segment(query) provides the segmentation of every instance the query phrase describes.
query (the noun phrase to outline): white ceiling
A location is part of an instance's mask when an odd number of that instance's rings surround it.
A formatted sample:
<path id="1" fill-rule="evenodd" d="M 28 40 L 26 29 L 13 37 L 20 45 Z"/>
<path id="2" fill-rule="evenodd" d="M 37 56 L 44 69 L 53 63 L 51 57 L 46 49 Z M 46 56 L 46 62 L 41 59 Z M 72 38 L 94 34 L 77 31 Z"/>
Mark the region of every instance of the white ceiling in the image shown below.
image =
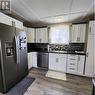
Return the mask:
<path id="1" fill-rule="evenodd" d="M 90 10 L 95 3 L 94 0 L 10 0 L 12 1 L 11 5 L 12 4 L 11 8 L 13 12 L 14 11 L 17 14 L 21 16 L 26 19 L 26 20 L 31 22 L 34 23 L 41 22 L 50 23 L 54 23 L 67 22 L 71 21 L 80 17 L 83 18 L 86 13 L 87 15 L 88 11 L 89 10 Z"/>

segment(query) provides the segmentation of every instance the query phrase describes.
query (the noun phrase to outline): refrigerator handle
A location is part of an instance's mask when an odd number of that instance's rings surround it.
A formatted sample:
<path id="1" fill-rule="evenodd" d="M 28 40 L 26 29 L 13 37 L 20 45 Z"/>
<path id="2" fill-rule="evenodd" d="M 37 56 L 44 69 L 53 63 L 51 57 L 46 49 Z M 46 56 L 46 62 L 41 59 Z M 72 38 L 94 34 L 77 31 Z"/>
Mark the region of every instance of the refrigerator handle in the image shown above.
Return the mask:
<path id="1" fill-rule="evenodd" d="M 15 35 L 15 54 L 16 60 L 16 64 L 19 64 L 19 53 L 18 44 L 19 44 L 17 40 L 17 37 Z"/>

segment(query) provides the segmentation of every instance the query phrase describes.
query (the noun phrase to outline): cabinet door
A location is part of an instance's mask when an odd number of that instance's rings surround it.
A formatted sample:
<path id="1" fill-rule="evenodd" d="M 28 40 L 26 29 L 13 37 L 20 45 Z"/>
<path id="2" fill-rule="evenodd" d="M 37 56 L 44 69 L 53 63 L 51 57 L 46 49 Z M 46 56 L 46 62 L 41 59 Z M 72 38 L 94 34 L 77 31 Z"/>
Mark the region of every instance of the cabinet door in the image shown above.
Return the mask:
<path id="1" fill-rule="evenodd" d="M 35 29 L 33 28 L 28 28 L 27 35 L 27 39 L 28 43 L 34 43 L 35 41 Z"/>
<path id="2" fill-rule="evenodd" d="M 57 68 L 56 64 L 57 65 L 59 61 L 58 55 L 53 53 L 49 53 L 49 69 L 52 70 L 56 70 Z"/>
<path id="3" fill-rule="evenodd" d="M 23 29 L 26 33 L 27 35 L 28 28 L 27 27 L 23 27 Z"/>
<path id="4" fill-rule="evenodd" d="M 30 53 L 28 53 L 28 69 L 31 69 L 32 67 L 32 63 L 33 65 L 32 60 L 32 52 Z"/>
<path id="5" fill-rule="evenodd" d="M 33 67 L 36 67 L 37 69 L 37 52 L 32 52 L 32 63 Z"/>
<path id="6" fill-rule="evenodd" d="M 94 21 L 90 21 L 89 24 L 89 34 L 94 35 L 95 35 L 95 19 Z"/>
<path id="7" fill-rule="evenodd" d="M 86 28 L 86 24 L 78 24 L 76 25 L 72 25 L 71 30 L 71 42 L 75 43 L 79 43 L 82 42 L 80 43 L 85 42 L 85 38 Z"/>
<path id="8" fill-rule="evenodd" d="M 47 28 L 37 28 L 36 31 L 36 43 L 48 43 L 48 33 Z"/>
<path id="9" fill-rule="evenodd" d="M 88 37 L 87 50 L 86 64 L 85 69 L 85 74 L 88 76 L 93 76 L 94 74 L 93 75 L 94 71 L 94 48 L 95 50 L 94 45 L 94 35 L 89 35 Z"/>
<path id="10" fill-rule="evenodd" d="M 47 28 L 41 28 L 41 35 L 42 43 L 48 43 L 48 32 Z"/>
<path id="11" fill-rule="evenodd" d="M 32 58 L 33 62 L 33 67 L 37 67 L 37 52 L 33 52 Z"/>
<path id="12" fill-rule="evenodd" d="M 79 32 L 78 33 L 79 27 L 78 25 L 72 25 L 71 30 L 71 42 L 77 42 L 77 36 Z"/>
<path id="13" fill-rule="evenodd" d="M 21 22 L 17 20 L 14 22 L 16 23 L 16 27 L 23 30 L 23 22 Z"/>
<path id="14" fill-rule="evenodd" d="M 59 61 L 57 65 L 57 70 L 62 72 L 66 72 L 66 67 L 67 55 L 65 54 L 61 54 L 57 55 L 59 56 Z"/>
<path id="15" fill-rule="evenodd" d="M 40 28 L 36 28 L 36 43 L 42 43 L 41 34 L 41 29 Z"/>
<path id="16" fill-rule="evenodd" d="M 21 22 L 13 18 L 11 18 L 11 26 L 14 26 L 15 27 L 23 30 L 24 26 L 23 28 L 23 22 Z"/>
<path id="17" fill-rule="evenodd" d="M 84 66 L 85 60 L 85 56 L 81 55 L 79 55 L 78 58 L 78 72 L 77 73 L 81 75 L 83 75 L 84 71 Z"/>
<path id="18" fill-rule="evenodd" d="M 0 23 L 6 24 L 7 25 L 11 25 L 11 17 L 8 16 L 0 12 Z"/>
<path id="19" fill-rule="evenodd" d="M 77 70 L 78 60 L 78 55 L 68 55 L 67 64 L 67 73 L 76 74 L 77 74 Z"/>
<path id="20" fill-rule="evenodd" d="M 79 39 L 80 38 L 79 42 L 85 42 L 86 29 L 86 24 L 80 24 L 80 33 L 79 37 L 80 35 Z"/>

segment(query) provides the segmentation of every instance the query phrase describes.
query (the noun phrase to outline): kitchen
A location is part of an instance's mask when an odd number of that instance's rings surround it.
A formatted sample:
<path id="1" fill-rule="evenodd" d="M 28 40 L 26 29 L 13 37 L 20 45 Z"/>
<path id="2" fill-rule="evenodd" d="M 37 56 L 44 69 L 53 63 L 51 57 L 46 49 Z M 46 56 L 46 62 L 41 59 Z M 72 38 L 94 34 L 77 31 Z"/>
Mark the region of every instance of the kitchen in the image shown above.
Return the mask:
<path id="1" fill-rule="evenodd" d="M 20 95 L 94 95 L 95 91 L 95 52 L 94 48 L 95 48 L 95 13 L 95 1 L 93 0 L 78 0 L 80 1 L 72 0 L 51 0 L 53 1 L 48 0 L 46 1 L 42 0 L 36 1 L 38 0 L 32 0 L 28 1 L 24 0 L 19 0 L 19 2 L 16 0 L 12 0 L 11 3 L 11 12 L 6 10 L 7 11 L 1 11 L 0 13 L 0 54 L 1 60 L 0 58 L 1 63 L 0 68 L 0 81 L 2 85 L 0 87 L 0 92 L 6 93 L 9 93 L 5 95 L 15 95 L 13 92 L 15 87 L 16 87 L 17 91 L 20 87 L 16 85 L 19 85 L 22 81 L 21 91 L 24 93 Z M 10 74 L 14 74 L 13 73 L 8 71 L 11 67 L 8 62 L 10 57 L 14 56 L 14 50 L 15 50 L 16 62 L 17 66 L 21 66 L 22 63 L 22 71 L 21 71 L 17 71 L 16 74 L 20 77 L 17 77 Z M 3 30 L 10 31 L 8 30 L 12 28 L 14 32 L 9 32 L 13 38 L 12 34 L 13 35 L 15 35 L 16 39 L 15 38 L 16 51 L 15 49 L 10 42 L 11 40 L 9 37 L 7 32 L 3 33 L 1 33 Z M 6 41 L 5 40 L 5 39 L 10 41 L 5 42 L 5 45 L 6 55 L 3 55 L 2 51 L 5 51 L 1 48 L 5 47 L 1 44 L 3 44 L 2 40 Z M 7 77 L 11 78 L 11 75 L 13 78 L 8 80 L 8 84 L 10 80 L 13 84 L 13 85 L 9 84 L 10 88 L 6 86 L 6 81 Z M 29 81 L 22 82 L 26 78 L 27 78 L 27 76 Z M 33 82 L 29 84 L 30 78 L 34 81 Z M 18 81 L 14 81 L 11 79 L 18 79 Z M 24 86 L 27 85 L 28 83 L 28 85 L 25 90 Z M 6 58 L 7 59 L 5 63 L 3 62 Z M 3 60 L 2 55 L 5 56 Z M 19 74 L 17 72 L 23 72 Z M 4 83 L 4 89 L 2 86 Z M 20 94 L 17 92 L 16 95 Z M 9 65 L 6 65 L 6 63 L 9 64 Z M 9 73 L 10 77 L 8 77 Z M 9 29 L 7 28 L 10 27 Z M 5 66 L 6 68 L 3 67 Z M 3 71 L 4 68 L 4 72 Z"/>

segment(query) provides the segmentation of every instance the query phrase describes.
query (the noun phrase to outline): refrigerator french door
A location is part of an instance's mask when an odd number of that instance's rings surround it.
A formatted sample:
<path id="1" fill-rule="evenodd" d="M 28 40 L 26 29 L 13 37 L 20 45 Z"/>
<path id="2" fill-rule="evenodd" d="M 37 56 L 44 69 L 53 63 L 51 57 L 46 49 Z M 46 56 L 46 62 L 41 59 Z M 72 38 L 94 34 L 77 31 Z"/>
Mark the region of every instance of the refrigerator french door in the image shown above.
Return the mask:
<path id="1" fill-rule="evenodd" d="M 4 93 L 6 92 L 18 82 L 24 77 L 26 76 L 28 72 L 27 59 L 27 53 L 26 40 L 26 36 L 24 32 L 20 32 L 22 31 L 19 29 L 17 29 L 14 27 L 2 24 L 0 24 L 0 92 Z"/>

